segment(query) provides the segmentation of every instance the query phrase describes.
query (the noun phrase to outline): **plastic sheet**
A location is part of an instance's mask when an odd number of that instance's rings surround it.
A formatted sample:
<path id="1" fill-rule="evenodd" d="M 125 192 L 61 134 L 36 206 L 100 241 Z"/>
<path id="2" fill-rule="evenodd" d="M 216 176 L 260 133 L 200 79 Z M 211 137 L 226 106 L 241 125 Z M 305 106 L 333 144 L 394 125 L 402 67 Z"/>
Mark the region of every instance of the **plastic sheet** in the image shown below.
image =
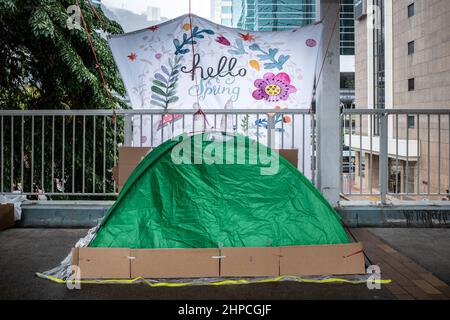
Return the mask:
<path id="1" fill-rule="evenodd" d="M 326 284 L 333 283 L 344 283 L 354 285 L 359 285 L 369 283 L 389 284 L 393 281 L 386 279 L 371 279 L 369 274 L 365 275 L 357 275 L 336 277 L 332 276 L 310 276 L 306 277 L 292 276 L 267 277 L 261 278 L 207 278 L 185 279 L 173 279 L 169 280 L 165 279 L 146 279 L 141 277 L 127 280 L 121 279 L 93 280 L 62 279 L 44 274 L 38 273 L 36 275 L 41 278 L 47 279 L 54 282 L 62 284 L 66 283 L 95 284 L 128 284 L 126 285 L 144 283 L 151 287 L 174 287 L 197 286 L 205 286 L 210 285 L 214 286 L 251 284 L 281 282 L 286 282 L 286 281 L 302 283 Z"/>
<path id="2" fill-rule="evenodd" d="M 18 194 L 16 195 L 0 195 L 0 204 L 12 204 L 14 205 L 14 209 L 15 221 L 17 221 L 21 220 L 21 216 L 22 210 L 21 206 L 24 200 L 25 202 L 26 198 L 25 195 Z"/>

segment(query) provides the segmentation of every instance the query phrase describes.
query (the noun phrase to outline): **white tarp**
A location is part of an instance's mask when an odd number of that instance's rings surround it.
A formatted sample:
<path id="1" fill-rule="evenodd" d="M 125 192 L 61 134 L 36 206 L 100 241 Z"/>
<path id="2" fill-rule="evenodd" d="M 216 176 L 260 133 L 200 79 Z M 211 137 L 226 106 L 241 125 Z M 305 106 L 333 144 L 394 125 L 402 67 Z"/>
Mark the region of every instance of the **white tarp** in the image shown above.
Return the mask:
<path id="1" fill-rule="evenodd" d="M 26 200 L 25 196 L 19 194 L 15 195 L 11 195 L 0 195 L 0 204 L 12 204 L 14 205 L 15 221 L 17 221 L 21 220 L 21 216 L 22 210 L 21 206 L 22 202 Z"/>
<path id="2" fill-rule="evenodd" d="M 130 33 L 112 36 L 109 40 L 110 46 L 124 82 L 134 109 L 197 109 L 199 103 L 202 109 L 309 109 L 311 105 L 318 50 L 320 43 L 322 28 L 321 24 L 312 25 L 297 29 L 274 32 L 253 32 L 225 27 L 194 15 L 184 15 L 156 26 Z M 192 117 L 171 116 L 167 115 L 163 118 L 154 116 L 135 117 L 133 121 L 133 145 L 154 146 L 178 133 L 205 130 L 202 117 L 198 122 L 198 127 Z M 275 115 L 276 132 L 275 147 L 280 148 L 283 140 L 285 148 L 295 147 L 302 150 L 305 141 L 305 153 L 310 151 L 310 122 L 308 117 L 303 128 L 303 119 L 299 116 L 294 117 Z M 246 134 L 263 142 L 267 141 L 267 115 L 263 114 L 257 119 L 255 115 L 223 118 L 209 115 L 205 124 L 207 128 L 214 128 Z M 192 69 L 195 69 L 196 81 L 192 80 Z M 292 121 L 296 127 L 292 130 Z"/>

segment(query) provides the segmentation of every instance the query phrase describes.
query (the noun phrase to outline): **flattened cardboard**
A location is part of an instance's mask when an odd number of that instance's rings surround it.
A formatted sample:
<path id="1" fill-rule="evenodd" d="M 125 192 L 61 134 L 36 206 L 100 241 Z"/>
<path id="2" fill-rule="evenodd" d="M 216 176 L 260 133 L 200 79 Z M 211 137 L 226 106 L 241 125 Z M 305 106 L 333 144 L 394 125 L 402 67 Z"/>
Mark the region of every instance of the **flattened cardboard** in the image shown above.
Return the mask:
<path id="1" fill-rule="evenodd" d="M 118 183 L 118 165 L 117 165 L 113 167 L 112 170 L 112 177 L 115 182 Z"/>
<path id="2" fill-rule="evenodd" d="M 126 279 L 139 277 L 150 278 L 191 278 L 214 277 L 254 277 L 288 275 L 336 275 L 365 274 L 365 268 L 362 243 L 350 243 L 352 244 L 308 246 L 274 247 L 255 248 L 257 247 L 250 247 L 214 249 L 133 249 L 107 248 L 72 248 L 72 264 L 80 267 L 82 279 Z"/>
<path id="3" fill-rule="evenodd" d="M 356 274 L 365 274 L 365 267 L 364 256 L 362 251 L 363 247 L 361 243 L 353 243 L 349 244 L 328 245 L 314 246 L 302 246 L 280 247 L 280 275 L 333 275 Z"/>
<path id="4" fill-rule="evenodd" d="M 120 192 L 129 177 L 134 170 L 137 166 L 142 160 L 153 148 L 147 147 L 119 147 L 119 161 L 118 165 L 113 168 L 113 178 L 116 182 L 119 192 Z"/>
<path id="5" fill-rule="evenodd" d="M 87 247 L 85 248 L 78 248 L 78 266 L 80 267 L 81 277 L 84 279 L 130 279 L 130 249 L 126 248 L 91 248 Z"/>
<path id="6" fill-rule="evenodd" d="M 132 258 L 131 263 L 131 277 L 160 278 L 186 278 L 209 277 L 219 277 L 219 258 L 218 260 L 219 250 L 212 248 L 213 249 L 132 249 L 131 254 Z"/>
<path id="7" fill-rule="evenodd" d="M 79 264 L 79 248 L 73 248 L 71 251 L 71 265 L 76 266 L 80 265 Z"/>
<path id="8" fill-rule="evenodd" d="M 221 268 L 220 275 L 223 277 L 246 277 L 269 276 L 279 276 L 279 261 L 280 249 L 277 247 L 260 248 L 256 247 L 242 247 L 240 248 L 222 248 L 221 253 L 222 258 L 221 261 Z"/>
<path id="9" fill-rule="evenodd" d="M 298 166 L 298 149 L 278 149 L 280 150 L 276 150 L 279 154 L 280 155 L 290 162 L 293 166 L 297 168 Z"/>
<path id="10" fill-rule="evenodd" d="M 135 165 L 139 164 L 146 155 L 153 149 L 149 147 L 119 147 L 119 164 L 124 165 Z"/>
<path id="11" fill-rule="evenodd" d="M 0 204 L 0 231 L 9 228 L 14 227 L 15 223 L 14 209 L 14 205 L 10 204 Z"/>

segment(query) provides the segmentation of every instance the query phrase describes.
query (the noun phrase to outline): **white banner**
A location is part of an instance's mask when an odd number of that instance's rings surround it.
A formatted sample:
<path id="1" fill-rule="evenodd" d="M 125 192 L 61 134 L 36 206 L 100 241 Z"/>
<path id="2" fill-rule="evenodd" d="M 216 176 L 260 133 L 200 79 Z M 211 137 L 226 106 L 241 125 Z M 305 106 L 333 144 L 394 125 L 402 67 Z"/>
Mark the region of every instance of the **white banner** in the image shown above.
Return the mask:
<path id="1" fill-rule="evenodd" d="M 309 109 L 311 105 L 318 50 L 320 43 L 322 28 L 321 23 L 287 31 L 265 32 L 244 31 L 219 25 L 192 14 L 192 31 L 190 15 L 185 15 L 137 32 L 112 36 L 109 40 L 110 46 L 124 82 L 134 109 L 198 109 L 197 101 L 205 109 Z M 205 125 L 202 118 L 197 127 L 191 116 L 188 124 L 185 116 L 184 127 L 187 132 L 206 129 L 205 127 L 245 133 L 254 138 L 258 136 L 261 142 L 265 142 L 267 135 L 267 115 L 262 115 L 258 118 L 244 115 L 237 117 L 218 117 L 208 116 Z M 183 131 L 181 116 L 166 116 L 163 120 L 149 117 L 143 117 L 141 129 L 141 120 L 135 119 L 133 126 L 133 145 L 155 146 L 174 135 Z M 287 147 L 304 147 L 298 145 L 304 140 L 309 147 L 309 121 L 305 121 L 305 127 L 301 128 L 303 121 L 298 117 L 275 115 L 275 124 L 277 131 L 276 144 L 280 147 L 281 140 L 285 141 Z M 295 138 L 291 125 L 296 121 Z M 302 137 L 302 130 L 307 130 L 306 137 Z M 191 79 L 194 69 L 196 80 Z M 289 145 L 292 140 L 296 141 L 293 146 Z"/>

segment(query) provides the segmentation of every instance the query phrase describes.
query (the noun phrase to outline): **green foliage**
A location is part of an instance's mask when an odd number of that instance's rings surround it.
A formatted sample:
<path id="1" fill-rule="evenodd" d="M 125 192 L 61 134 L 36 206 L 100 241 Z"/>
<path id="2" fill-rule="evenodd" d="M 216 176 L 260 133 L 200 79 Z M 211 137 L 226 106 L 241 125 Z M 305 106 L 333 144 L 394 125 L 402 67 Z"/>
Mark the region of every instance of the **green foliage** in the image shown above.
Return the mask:
<path id="1" fill-rule="evenodd" d="M 125 90 L 105 37 L 105 33 L 114 34 L 123 32 L 119 24 L 106 18 L 100 8 L 96 7 L 97 12 L 101 19 L 97 19 L 86 0 L 79 0 L 105 78 L 114 99 L 109 99 L 102 83 L 84 27 L 69 30 L 67 22 L 73 14 L 65 10 L 77 2 L 73 0 L 0 0 L 0 109 L 93 109 L 126 108 L 124 100 Z M 24 191 L 28 192 L 40 189 L 50 193 L 52 184 L 55 192 L 62 192 L 57 186 L 65 179 L 65 192 L 78 192 L 83 191 L 83 167 L 85 176 L 84 192 L 93 192 L 94 184 L 96 192 L 112 191 L 111 169 L 117 155 L 114 151 L 114 144 L 123 141 L 123 119 L 118 117 L 115 126 L 110 118 L 97 117 L 95 133 L 93 117 L 65 117 L 65 136 L 63 141 L 62 130 L 63 117 L 56 116 L 54 125 L 51 117 L 46 117 L 43 123 L 41 117 L 35 117 L 33 125 L 31 117 L 3 117 L 3 144 L 4 160 L 2 164 L 4 172 L 3 190 L 15 189 L 22 185 Z M 103 170 L 103 159 L 105 159 L 105 176 Z M 93 149 L 96 144 L 95 162 Z M 114 136 L 114 125 L 118 130 Z M 20 136 L 23 129 L 24 137 Z M 83 132 L 84 120 L 86 126 Z"/>
<path id="2" fill-rule="evenodd" d="M 124 98 L 125 90 L 104 35 L 106 33 L 114 34 L 123 32 L 119 24 L 106 18 L 100 8 L 95 7 L 101 19 L 97 19 L 86 0 L 81 0 L 80 4 L 107 83 L 114 97 L 112 102 L 108 97 L 101 80 L 84 27 L 70 29 L 67 22 L 73 18 L 73 13 L 68 13 L 67 8 L 77 3 L 72 0 L 0 0 L 0 54 L 2 63 L 0 77 L 0 109 L 72 109 L 125 107 Z"/>

